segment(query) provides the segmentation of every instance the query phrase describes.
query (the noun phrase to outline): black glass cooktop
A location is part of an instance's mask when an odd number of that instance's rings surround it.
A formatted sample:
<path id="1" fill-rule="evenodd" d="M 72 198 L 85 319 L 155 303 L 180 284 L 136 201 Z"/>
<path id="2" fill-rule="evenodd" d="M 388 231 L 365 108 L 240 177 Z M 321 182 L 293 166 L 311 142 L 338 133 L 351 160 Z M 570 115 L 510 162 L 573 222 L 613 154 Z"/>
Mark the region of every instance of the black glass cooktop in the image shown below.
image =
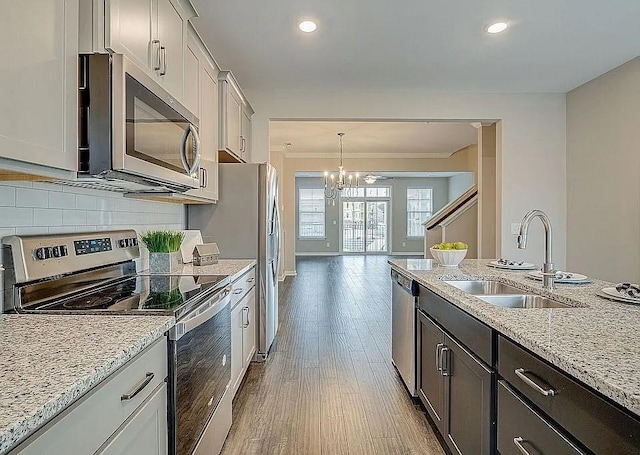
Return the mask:
<path id="1" fill-rule="evenodd" d="M 110 285 L 96 286 L 91 290 L 63 298 L 54 299 L 29 307 L 28 311 L 48 312 L 93 313 L 129 314 L 144 313 L 175 314 L 193 301 L 200 301 L 199 297 L 204 297 L 227 284 L 230 278 L 225 275 L 183 276 L 148 275 L 150 276 L 134 276 Z"/>

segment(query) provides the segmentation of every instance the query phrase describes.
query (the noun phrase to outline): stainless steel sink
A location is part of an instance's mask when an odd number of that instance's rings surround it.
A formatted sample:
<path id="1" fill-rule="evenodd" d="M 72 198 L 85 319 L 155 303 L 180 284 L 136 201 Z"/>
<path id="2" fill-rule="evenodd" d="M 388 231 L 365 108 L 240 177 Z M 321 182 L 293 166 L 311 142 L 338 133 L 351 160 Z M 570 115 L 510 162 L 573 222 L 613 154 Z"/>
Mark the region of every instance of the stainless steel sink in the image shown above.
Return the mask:
<path id="1" fill-rule="evenodd" d="M 571 308 L 571 306 L 565 304 L 542 296 L 525 294 L 518 295 L 477 295 L 478 298 L 492 305 L 507 308 Z"/>
<path id="2" fill-rule="evenodd" d="M 485 280 L 453 280 L 451 281 L 444 281 L 444 282 L 461 290 L 469 294 L 478 296 L 482 295 L 523 294 L 522 290 L 497 281 Z"/>

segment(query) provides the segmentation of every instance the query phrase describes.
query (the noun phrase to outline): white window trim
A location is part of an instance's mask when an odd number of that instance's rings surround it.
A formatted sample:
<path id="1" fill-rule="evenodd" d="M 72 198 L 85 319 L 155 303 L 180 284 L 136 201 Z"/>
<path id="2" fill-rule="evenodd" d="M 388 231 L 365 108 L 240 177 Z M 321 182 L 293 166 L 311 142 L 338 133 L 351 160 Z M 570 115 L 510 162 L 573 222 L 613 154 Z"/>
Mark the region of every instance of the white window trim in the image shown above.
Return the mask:
<path id="1" fill-rule="evenodd" d="M 434 192 L 433 187 L 421 187 L 423 186 L 418 187 L 414 186 L 415 187 L 407 187 L 405 195 L 405 219 L 406 223 L 405 234 L 405 238 L 411 240 L 420 239 L 424 239 L 424 233 L 418 236 L 408 235 L 409 225 L 409 213 L 424 213 L 422 212 L 408 211 L 408 191 L 414 189 L 431 190 L 431 216 L 433 216 L 433 204 Z"/>

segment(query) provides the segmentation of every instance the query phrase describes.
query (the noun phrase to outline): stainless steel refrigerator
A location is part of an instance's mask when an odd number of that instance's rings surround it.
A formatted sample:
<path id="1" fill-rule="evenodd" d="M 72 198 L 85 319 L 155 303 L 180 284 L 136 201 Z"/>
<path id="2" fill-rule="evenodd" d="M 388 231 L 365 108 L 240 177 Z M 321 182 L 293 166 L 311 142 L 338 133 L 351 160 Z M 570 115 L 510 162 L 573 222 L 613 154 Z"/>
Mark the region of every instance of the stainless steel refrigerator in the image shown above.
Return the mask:
<path id="1" fill-rule="evenodd" d="M 275 168 L 269 164 L 242 164 L 220 163 L 219 168 L 219 202 L 214 205 L 192 205 L 188 207 L 187 216 L 188 229 L 200 229 L 204 242 L 216 242 L 220 250 L 220 258 L 238 259 L 243 258 L 257 259 L 256 275 L 259 279 L 256 287 L 257 317 L 257 331 L 258 343 L 256 360 L 261 361 L 265 360 L 276 335 L 278 326 L 278 278 L 280 247 L 280 219 L 278 203 L 278 178 Z"/>

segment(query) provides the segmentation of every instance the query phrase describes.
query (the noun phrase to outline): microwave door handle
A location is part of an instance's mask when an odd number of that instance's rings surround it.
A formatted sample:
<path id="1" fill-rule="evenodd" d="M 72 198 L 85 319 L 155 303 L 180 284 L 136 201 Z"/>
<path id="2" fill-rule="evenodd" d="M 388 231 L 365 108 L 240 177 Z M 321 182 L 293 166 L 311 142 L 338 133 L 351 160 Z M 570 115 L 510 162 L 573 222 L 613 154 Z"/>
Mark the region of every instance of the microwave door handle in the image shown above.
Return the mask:
<path id="1" fill-rule="evenodd" d="M 184 131 L 182 139 L 181 150 L 181 160 L 184 168 L 188 175 L 192 175 L 197 172 L 200 162 L 201 158 L 201 154 L 200 139 L 196 128 L 191 124 L 189 124 L 189 127 Z M 193 165 L 190 166 L 187 161 L 186 152 L 186 145 L 190 134 L 193 135 L 194 141 L 194 147 L 196 155 L 194 160 Z"/>

